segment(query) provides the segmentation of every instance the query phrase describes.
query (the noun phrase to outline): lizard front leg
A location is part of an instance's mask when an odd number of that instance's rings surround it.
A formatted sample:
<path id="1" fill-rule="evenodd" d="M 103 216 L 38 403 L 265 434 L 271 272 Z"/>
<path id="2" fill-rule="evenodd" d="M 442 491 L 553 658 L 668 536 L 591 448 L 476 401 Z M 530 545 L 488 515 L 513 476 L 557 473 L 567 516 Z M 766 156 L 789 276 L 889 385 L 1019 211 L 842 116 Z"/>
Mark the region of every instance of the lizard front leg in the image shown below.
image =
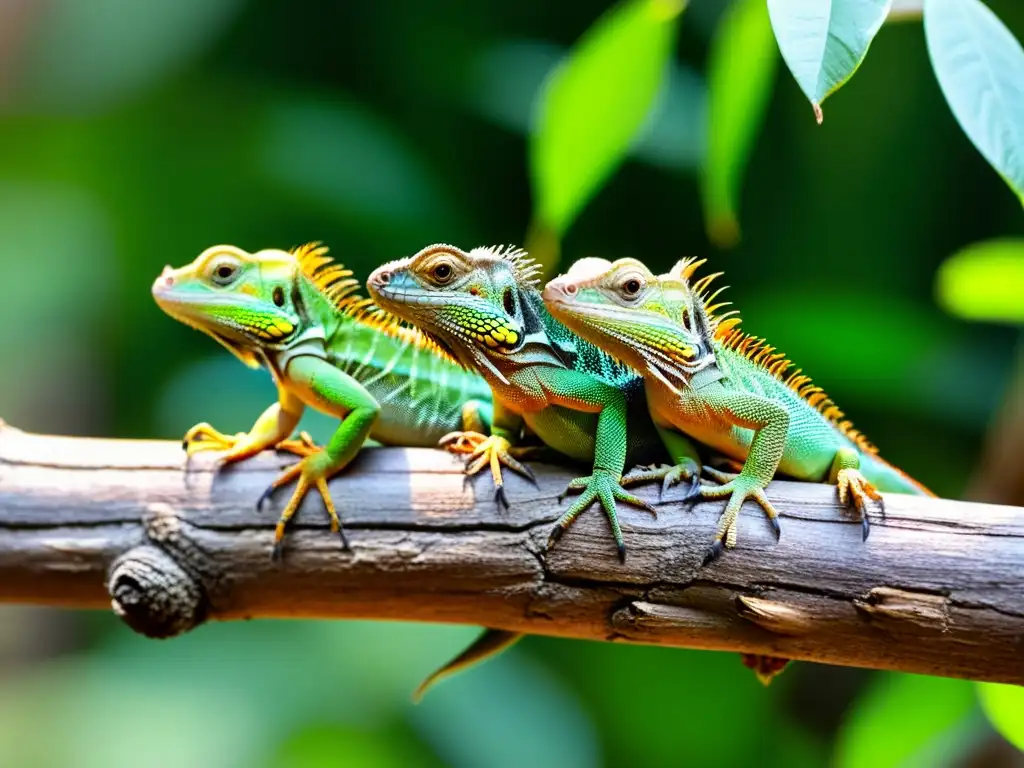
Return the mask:
<path id="1" fill-rule="evenodd" d="M 278 386 L 278 402 L 269 406 L 253 425 L 249 432 L 229 435 L 220 432 L 204 421 L 188 430 L 183 439 L 183 446 L 189 458 L 199 452 L 212 450 L 227 451 L 221 458 L 225 463 L 233 463 L 256 455 L 267 448 L 280 446 L 288 451 L 287 439 L 297 425 L 304 410 L 304 403 L 284 387 Z"/>
<path id="2" fill-rule="evenodd" d="M 707 467 L 703 468 L 705 473 L 723 484 L 717 486 L 701 485 L 700 493 L 703 498 L 717 498 L 728 497 L 726 508 L 721 517 L 714 542 L 706 554 L 702 564 L 706 566 L 728 548 L 735 546 L 737 535 L 737 518 L 743 502 L 748 498 L 756 500 L 768 516 L 777 537 L 780 533 L 777 511 L 767 497 L 764 490 L 773 478 L 783 454 L 789 427 L 789 414 L 782 406 L 764 397 L 746 392 L 719 388 L 701 393 L 702 400 L 727 423 L 755 431 L 742 471 L 734 475 Z"/>
<path id="3" fill-rule="evenodd" d="M 464 431 L 450 433 L 441 438 L 438 445 L 456 454 L 466 454 L 466 474 L 471 477 L 485 468 L 490 468 L 495 490 L 494 499 L 507 510 L 509 506 L 505 493 L 501 467 L 504 465 L 535 483 L 534 473 L 518 460 L 533 447 L 518 448 L 514 444 L 522 429 L 522 417 L 498 403 L 494 402 L 493 417 L 489 436 L 477 430 L 485 427 L 480 411 L 469 404 L 463 409 Z"/>
<path id="4" fill-rule="evenodd" d="M 258 508 L 279 488 L 296 479 L 295 490 L 280 515 L 275 530 L 272 558 L 279 559 L 286 526 L 297 510 L 306 493 L 315 487 L 320 494 L 331 521 L 331 531 L 339 534 L 344 549 L 348 550 L 349 546 L 327 485 L 327 480 L 346 466 L 355 456 L 365 441 L 379 412 L 379 405 L 358 381 L 321 358 L 313 355 L 303 355 L 294 358 L 289 362 L 286 373 L 290 381 L 305 402 L 326 413 L 338 416 L 342 422 L 325 446 L 311 453 L 285 471 L 269 486 L 257 503 Z"/>
<path id="5" fill-rule="evenodd" d="M 673 486 L 683 481 L 688 481 L 688 486 L 684 493 L 683 500 L 699 495 L 700 491 L 699 477 L 701 470 L 701 462 L 699 454 L 692 441 L 677 431 L 655 424 L 656 428 L 665 447 L 673 461 L 673 465 L 665 465 L 634 468 L 622 478 L 622 487 L 652 481 L 661 481 L 661 496 Z"/>
<path id="6" fill-rule="evenodd" d="M 581 411 L 598 413 L 592 475 L 572 480 L 559 498 L 560 502 L 572 489 L 582 491 L 581 495 L 557 522 L 549 537 L 548 547 L 553 546 L 581 513 L 595 501 L 600 503 L 609 521 L 616 544 L 620 561 L 625 562 L 626 549 L 617 516 L 616 501 L 623 501 L 656 514 L 656 510 L 644 501 L 624 490 L 621 484 L 627 449 L 627 406 L 625 396 L 616 388 L 583 374 L 567 370 L 545 372 L 549 379 L 549 397 L 553 404 Z"/>

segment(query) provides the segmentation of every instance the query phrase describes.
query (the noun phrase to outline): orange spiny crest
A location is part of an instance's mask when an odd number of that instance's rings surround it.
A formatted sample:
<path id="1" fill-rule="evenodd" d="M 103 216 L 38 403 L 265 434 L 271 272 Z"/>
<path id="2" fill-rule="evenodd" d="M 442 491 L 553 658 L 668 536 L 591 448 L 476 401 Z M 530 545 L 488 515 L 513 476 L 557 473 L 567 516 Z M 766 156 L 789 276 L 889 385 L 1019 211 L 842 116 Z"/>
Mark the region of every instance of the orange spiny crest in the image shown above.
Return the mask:
<path id="1" fill-rule="evenodd" d="M 741 319 L 736 309 L 717 315 L 719 310 L 731 303 L 715 301 L 726 287 L 720 287 L 709 295 L 707 291 L 711 282 L 723 274 L 719 272 L 702 277 L 691 284 L 691 289 L 703 305 L 713 331 L 715 341 L 761 368 L 778 380 L 817 410 L 862 451 L 866 453 L 876 454 L 878 450 L 862 433 L 854 428 L 849 420 L 843 418 L 844 414 L 820 387 L 813 384 L 810 378 L 799 369 L 793 369 L 793 364 L 785 355 L 769 345 L 765 339 L 746 334 L 740 329 Z M 669 273 L 670 277 L 688 281 L 706 260 L 689 257 L 678 262 Z"/>
<path id="2" fill-rule="evenodd" d="M 385 335 L 410 341 L 416 345 L 450 361 L 458 363 L 450 355 L 422 332 L 380 308 L 370 299 L 357 294 L 359 282 L 351 277 L 352 272 L 326 255 L 329 249 L 316 241 L 295 248 L 291 253 L 296 259 L 300 270 L 320 293 L 326 298 L 344 315 Z"/>
<path id="3" fill-rule="evenodd" d="M 878 450 L 860 431 L 854 428 L 851 421 L 844 418 L 845 414 L 820 387 L 812 383 L 811 379 L 799 369 L 794 369 L 790 360 L 782 353 L 777 351 L 763 339 L 745 334 L 738 327 L 740 321 L 738 317 L 720 320 L 716 329 L 716 340 L 725 348 L 733 351 L 769 373 L 819 412 L 864 453 L 877 454 Z"/>

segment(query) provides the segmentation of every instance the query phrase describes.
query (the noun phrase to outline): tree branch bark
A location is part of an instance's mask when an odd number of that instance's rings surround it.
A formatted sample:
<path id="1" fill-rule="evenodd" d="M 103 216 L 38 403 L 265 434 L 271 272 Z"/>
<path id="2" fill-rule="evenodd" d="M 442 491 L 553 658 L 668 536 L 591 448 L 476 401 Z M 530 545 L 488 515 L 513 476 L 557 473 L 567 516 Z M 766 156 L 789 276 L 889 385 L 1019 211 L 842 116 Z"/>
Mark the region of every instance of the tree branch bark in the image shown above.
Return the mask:
<path id="1" fill-rule="evenodd" d="M 101 609 L 111 606 L 135 629 L 153 636 L 172 636 L 204 621 L 259 617 L 321 617 L 418 620 L 473 624 L 537 634 L 737 651 L 838 664 L 1024 684 L 1024 509 L 887 494 L 885 520 L 875 517 L 868 542 L 835 502 L 835 489 L 822 484 L 775 482 L 768 492 L 782 514 L 782 538 L 777 544 L 762 513 L 750 503 L 741 516 L 739 546 L 708 567 L 700 569 L 722 502 L 681 503 L 645 487 L 640 494 L 659 507 L 659 516 L 620 506 L 628 550 L 627 564 L 619 564 L 603 514 L 588 510 L 550 553 L 543 546 L 561 507 L 555 498 L 574 473 L 564 468 L 536 464 L 538 487 L 512 475 L 508 477 L 509 511 L 496 510 L 487 478 L 464 486 L 460 463 L 441 451 L 422 449 L 368 449 L 330 486 L 354 550 L 342 552 L 314 493 L 307 499 L 289 532 L 283 562 L 270 562 L 273 521 L 286 493 L 259 514 L 253 503 L 290 457 L 267 454 L 218 472 L 214 456 L 196 457 L 188 474 L 179 445 L 170 442 L 102 440 L 31 435 L 0 424 L 0 601 Z"/>

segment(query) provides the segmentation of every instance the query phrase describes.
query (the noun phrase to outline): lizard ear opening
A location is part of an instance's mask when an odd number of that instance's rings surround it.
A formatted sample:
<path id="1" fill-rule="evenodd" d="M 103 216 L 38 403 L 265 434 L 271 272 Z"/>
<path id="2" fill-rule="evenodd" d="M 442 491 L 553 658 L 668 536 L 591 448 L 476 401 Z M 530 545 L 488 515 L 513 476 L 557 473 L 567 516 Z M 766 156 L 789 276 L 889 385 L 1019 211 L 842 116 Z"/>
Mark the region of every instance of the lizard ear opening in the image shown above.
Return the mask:
<path id="1" fill-rule="evenodd" d="M 505 287 L 502 298 L 504 311 L 511 317 L 516 317 L 516 305 L 512 289 L 510 287 Z"/>

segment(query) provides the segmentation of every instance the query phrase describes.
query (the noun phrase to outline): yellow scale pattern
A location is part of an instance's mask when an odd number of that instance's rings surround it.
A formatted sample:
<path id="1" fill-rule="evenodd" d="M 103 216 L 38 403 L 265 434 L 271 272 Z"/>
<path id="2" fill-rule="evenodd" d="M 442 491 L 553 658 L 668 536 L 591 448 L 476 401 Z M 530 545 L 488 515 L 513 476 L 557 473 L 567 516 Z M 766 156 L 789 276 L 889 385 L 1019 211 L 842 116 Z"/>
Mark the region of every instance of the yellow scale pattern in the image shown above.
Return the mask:
<path id="1" fill-rule="evenodd" d="M 715 303 L 716 299 L 727 287 L 721 287 L 713 293 L 708 293 L 709 285 L 724 273 L 719 272 L 704 276 L 689 285 L 695 296 L 703 305 L 714 333 L 714 338 L 725 348 L 735 352 L 767 372 L 797 394 L 819 412 L 864 453 L 877 454 L 879 450 L 848 419 L 844 419 L 844 413 L 829 396 L 783 354 L 779 352 L 764 339 L 747 334 L 739 328 L 741 320 L 736 310 L 719 313 L 729 302 Z M 687 283 L 699 267 L 705 263 L 706 259 L 689 258 L 681 260 L 669 275 Z"/>

